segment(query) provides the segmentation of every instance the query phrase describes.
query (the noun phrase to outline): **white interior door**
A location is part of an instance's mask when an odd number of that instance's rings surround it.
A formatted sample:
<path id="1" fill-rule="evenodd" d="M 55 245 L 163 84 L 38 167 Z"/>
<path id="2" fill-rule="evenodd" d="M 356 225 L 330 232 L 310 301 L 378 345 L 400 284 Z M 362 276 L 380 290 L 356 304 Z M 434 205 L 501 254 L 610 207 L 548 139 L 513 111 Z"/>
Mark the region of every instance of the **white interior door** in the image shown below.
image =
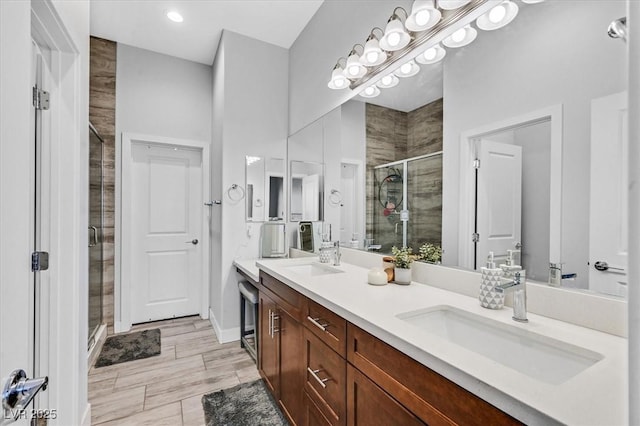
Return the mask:
<path id="1" fill-rule="evenodd" d="M 480 161 L 477 178 L 477 208 L 476 212 L 478 240 L 476 254 L 476 262 L 477 268 L 485 264 L 489 252 L 493 252 L 495 258 L 499 261 L 507 257 L 507 250 L 515 250 L 521 240 L 522 147 L 485 140 L 479 142 L 478 157 Z"/>
<path id="2" fill-rule="evenodd" d="M 628 209 L 628 109 L 627 92 L 592 100 L 591 137 L 590 251 L 589 288 L 598 292 L 622 296 L 626 296 L 627 288 Z"/>
<path id="3" fill-rule="evenodd" d="M 340 206 L 340 242 L 346 244 L 350 242 L 354 233 L 357 233 L 357 203 L 359 200 L 357 196 L 357 165 L 342 163 L 341 166 L 341 192 L 340 197 L 341 201 Z"/>
<path id="4" fill-rule="evenodd" d="M 319 191 L 320 179 L 318 173 L 302 177 L 302 220 L 313 221 L 319 221 Z"/>
<path id="5" fill-rule="evenodd" d="M 132 303 L 131 322 L 136 323 L 195 314 L 200 310 L 200 290 L 202 286 L 202 216 L 203 212 L 202 185 L 202 151 L 175 145 L 160 145 L 133 141 L 131 148 L 131 167 L 130 182 L 123 181 L 123 185 L 130 188 L 130 204 L 131 236 L 130 279 Z"/>

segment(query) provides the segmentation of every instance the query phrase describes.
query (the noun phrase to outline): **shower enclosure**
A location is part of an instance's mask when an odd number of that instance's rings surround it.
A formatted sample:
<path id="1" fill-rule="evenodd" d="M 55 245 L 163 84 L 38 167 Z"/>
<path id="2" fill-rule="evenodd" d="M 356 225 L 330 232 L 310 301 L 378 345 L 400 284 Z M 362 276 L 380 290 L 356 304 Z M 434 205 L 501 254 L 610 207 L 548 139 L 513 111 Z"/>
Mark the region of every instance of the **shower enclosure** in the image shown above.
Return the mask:
<path id="1" fill-rule="evenodd" d="M 374 168 L 373 185 L 373 205 L 372 220 L 367 234 L 373 238 L 375 244 L 381 245 L 381 251 L 388 253 L 393 246 L 400 247 L 405 246 L 413 248 L 414 253 L 417 253 L 420 246 L 426 242 L 441 245 L 442 211 L 442 151 L 411 158 L 381 165 Z"/>
<path id="2" fill-rule="evenodd" d="M 88 321 L 88 338 L 89 348 L 93 344 L 97 332 L 102 322 L 103 300 L 103 184 L 103 168 L 104 142 L 90 122 L 89 127 L 89 214 L 88 240 L 89 262 Z"/>

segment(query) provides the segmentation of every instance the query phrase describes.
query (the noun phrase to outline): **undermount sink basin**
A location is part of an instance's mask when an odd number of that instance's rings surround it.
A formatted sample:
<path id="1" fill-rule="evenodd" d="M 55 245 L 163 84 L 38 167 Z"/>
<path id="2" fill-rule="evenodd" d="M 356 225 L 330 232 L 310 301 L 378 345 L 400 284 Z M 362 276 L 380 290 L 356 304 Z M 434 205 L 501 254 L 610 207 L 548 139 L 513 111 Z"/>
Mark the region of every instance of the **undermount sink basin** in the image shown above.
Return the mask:
<path id="1" fill-rule="evenodd" d="M 318 263 L 311 263 L 309 264 L 295 265 L 284 267 L 289 271 L 302 276 L 318 276 L 340 273 L 344 272 L 341 270 L 324 264 Z"/>
<path id="2" fill-rule="evenodd" d="M 552 384 L 561 384 L 604 358 L 601 354 L 570 344 L 449 306 L 445 305 L 398 314 L 398 318 L 416 327 L 421 331 L 431 333 L 535 379 Z"/>

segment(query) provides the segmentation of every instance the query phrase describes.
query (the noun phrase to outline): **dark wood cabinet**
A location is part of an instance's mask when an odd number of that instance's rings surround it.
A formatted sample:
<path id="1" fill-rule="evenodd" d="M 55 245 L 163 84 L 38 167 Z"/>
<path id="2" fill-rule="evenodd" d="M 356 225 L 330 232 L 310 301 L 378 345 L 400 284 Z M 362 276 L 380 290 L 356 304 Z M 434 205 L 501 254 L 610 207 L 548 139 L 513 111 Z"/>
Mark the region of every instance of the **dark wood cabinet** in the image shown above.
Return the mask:
<path id="1" fill-rule="evenodd" d="M 348 420 L 347 424 L 350 426 L 424 426 L 424 423 L 419 420 L 415 415 L 406 409 L 382 389 L 352 366 L 348 364 L 347 369 L 347 404 Z"/>
<path id="2" fill-rule="evenodd" d="M 279 397 L 281 405 L 284 409 L 290 421 L 295 424 L 302 424 L 302 389 L 303 385 L 301 349 L 303 345 L 302 338 L 302 325 L 286 312 L 279 308 L 276 323 L 276 333 L 279 334 L 280 346 L 279 356 L 280 368 L 280 393 Z"/>
<path id="3" fill-rule="evenodd" d="M 304 398 L 303 403 L 303 424 L 306 426 L 331 426 L 332 424 L 324 415 L 318 407 L 311 399 L 305 391 L 303 398 Z"/>
<path id="4" fill-rule="evenodd" d="M 263 292 L 259 292 L 259 312 L 260 318 L 259 322 L 260 330 L 259 337 L 258 366 L 267 386 L 274 395 L 279 395 L 279 390 L 278 352 L 278 343 L 272 332 L 273 318 L 277 311 L 277 306 L 275 302 Z"/>

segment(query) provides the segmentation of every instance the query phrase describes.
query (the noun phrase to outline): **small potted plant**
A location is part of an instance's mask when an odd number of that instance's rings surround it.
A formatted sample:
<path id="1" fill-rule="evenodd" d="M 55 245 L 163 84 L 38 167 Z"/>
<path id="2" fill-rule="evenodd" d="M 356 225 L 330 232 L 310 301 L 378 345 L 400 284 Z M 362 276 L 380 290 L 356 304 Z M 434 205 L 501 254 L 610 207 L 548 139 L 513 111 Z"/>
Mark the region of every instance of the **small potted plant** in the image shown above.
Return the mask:
<path id="1" fill-rule="evenodd" d="M 442 256 L 442 249 L 440 245 L 429 243 L 424 243 L 419 249 L 419 259 L 429 263 L 438 264 L 441 262 Z"/>
<path id="2" fill-rule="evenodd" d="M 392 247 L 393 260 L 395 267 L 395 283 L 407 285 L 411 283 L 412 277 L 410 268 L 414 258 L 411 247 L 403 247 L 399 250 L 396 246 Z"/>

